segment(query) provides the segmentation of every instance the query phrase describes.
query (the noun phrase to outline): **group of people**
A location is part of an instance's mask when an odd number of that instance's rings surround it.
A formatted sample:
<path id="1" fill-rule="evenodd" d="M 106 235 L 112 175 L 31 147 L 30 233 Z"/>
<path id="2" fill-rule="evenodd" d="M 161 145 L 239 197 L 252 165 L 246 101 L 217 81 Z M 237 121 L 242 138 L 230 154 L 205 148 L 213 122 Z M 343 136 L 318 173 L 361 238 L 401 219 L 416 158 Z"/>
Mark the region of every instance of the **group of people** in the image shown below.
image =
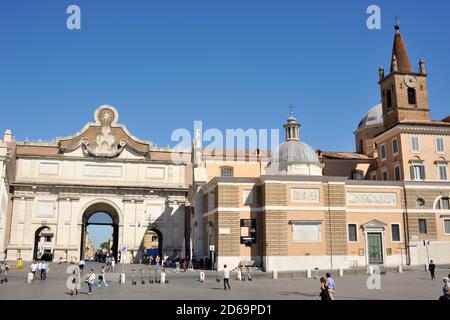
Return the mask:
<path id="1" fill-rule="evenodd" d="M 96 274 L 94 273 L 94 269 L 91 268 L 89 272 L 83 277 L 83 272 L 85 264 L 80 261 L 79 268 L 73 270 L 72 274 L 71 289 L 71 295 L 77 295 L 81 289 L 82 278 L 87 285 L 88 289 L 88 295 L 92 295 L 92 290 L 94 285 L 97 278 Z M 104 264 L 99 275 L 98 274 L 98 279 L 97 286 L 100 287 L 103 285 L 104 287 L 108 287 L 106 280 L 106 267 Z"/>
<path id="2" fill-rule="evenodd" d="M 442 287 L 443 295 L 438 299 L 441 300 L 450 300 L 450 274 L 446 277 L 442 278 L 443 282 L 443 289 Z M 433 260 L 431 260 L 428 267 L 428 271 L 430 271 L 431 279 L 433 280 L 436 278 L 435 275 L 436 266 Z"/>
<path id="3" fill-rule="evenodd" d="M 320 278 L 321 288 L 320 296 L 321 300 L 325 301 L 328 300 L 335 300 L 336 286 L 334 279 L 332 278 L 330 273 L 326 273 L 326 277 L 322 277 Z"/>
<path id="4" fill-rule="evenodd" d="M 41 280 L 46 280 L 49 270 L 49 266 L 48 262 L 38 260 L 39 261 L 34 260 L 36 261 L 33 261 L 30 268 L 33 275 L 35 278 L 36 276 Z"/>

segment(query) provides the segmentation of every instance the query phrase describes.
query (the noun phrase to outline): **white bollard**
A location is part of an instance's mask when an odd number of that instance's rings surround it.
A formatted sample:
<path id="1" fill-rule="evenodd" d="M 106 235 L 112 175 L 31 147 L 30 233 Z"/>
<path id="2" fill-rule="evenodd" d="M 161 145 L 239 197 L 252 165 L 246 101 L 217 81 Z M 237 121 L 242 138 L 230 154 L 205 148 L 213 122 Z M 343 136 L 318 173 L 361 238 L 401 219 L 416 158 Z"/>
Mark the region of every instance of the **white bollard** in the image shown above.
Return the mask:
<path id="1" fill-rule="evenodd" d="M 238 270 L 237 275 L 237 279 L 238 281 L 242 281 L 242 271 L 240 270 Z"/>
<path id="2" fill-rule="evenodd" d="M 428 269 L 428 264 L 425 264 L 424 266 L 425 272 L 426 272 L 430 271 Z"/>
<path id="3" fill-rule="evenodd" d="M 343 268 L 339 268 L 339 277 L 343 277 L 344 275 L 344 269 Z"/>
<path id="4" fill-rule="evenodd" d="M 165 272 L 161 272 L 161 278 L 160 276 L 161 284 L 165 284 L 166 280 L 166 276 Z"/>
<path id="5" fill-rule="evenodd" d="M 273 278 L 274 280 L 278 279 L 278 272 L 275 270 L 273 270 Z"/>
<path id="6" fill-rule="evenodd" d="M 373 266 L 368 266 L 367 271 L 368 274 L 373 275 L 374 273 L 374 271 Z"/>
<path id="7" fill-rule="evenodd" d="M 120 273 L 119 282 L 119 283 L 124 284 L 125 284 L 125 273 Z"/>
<path id="8" fill-rule="evenodd" d="M 200 272 L 200 282 L 204 283 L 205 281 L 205 273 L 204 272 Z"/>
<path id="9" fill-rule="evenodd" d="M 33 282 L 34 278 L 34 274 L 30 272 L 29 274 L 28 272 L 27 279 L 27 283 L 30 284 Z"/>
<path id="10" fill-rule="evenodd" d="M 397 266 L 397 271 L 398 273 L 402 273 L 402 266 L 400 265 Z"/>
<path id="11" fill-rule="evenodd" d="M 307 278 L 309 279 L 312 278 L 312 274 L 311 269 L 307 269 L 307 273 L 305 274 L 307 274 Z"/>

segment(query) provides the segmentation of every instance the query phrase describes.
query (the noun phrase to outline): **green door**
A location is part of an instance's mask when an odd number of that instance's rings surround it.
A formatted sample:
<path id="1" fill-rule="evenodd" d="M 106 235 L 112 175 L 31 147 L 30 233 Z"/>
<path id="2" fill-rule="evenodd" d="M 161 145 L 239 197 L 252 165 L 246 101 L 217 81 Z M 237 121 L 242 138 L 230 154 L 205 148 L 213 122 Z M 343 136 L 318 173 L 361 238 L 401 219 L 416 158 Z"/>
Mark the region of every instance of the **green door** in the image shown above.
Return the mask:
<path id="1" fill-rule="evenodd" d="M 383 264 L 382 240 L 382 234 L 380 233 L 368 233 L 368 246 L 369 260 L 369 264 Z"/>

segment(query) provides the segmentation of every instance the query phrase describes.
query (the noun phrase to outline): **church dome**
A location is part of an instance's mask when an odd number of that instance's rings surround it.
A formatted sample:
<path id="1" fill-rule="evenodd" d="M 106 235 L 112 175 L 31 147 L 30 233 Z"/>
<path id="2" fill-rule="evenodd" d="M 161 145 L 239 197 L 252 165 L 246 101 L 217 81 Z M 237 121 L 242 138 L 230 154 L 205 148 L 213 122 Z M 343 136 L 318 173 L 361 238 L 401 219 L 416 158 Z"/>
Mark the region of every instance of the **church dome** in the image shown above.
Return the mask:
<path id="1" fill-rule="evenodd" d="M 311 146 L 300 140 L 300 136 L 299 129 L 301 125 L 297 120 L 292 112 L 284 126 L 286 135 L 285 141 L 281 144 L 273 152 L 269 167 L 266 172 L 277 175 L 313 175 L 318 176 L 322 175 L 322 168 L 317 154 Z"/>
<path id="2" fill-rule="evenodd" d="M 272 163 L 279 162 L 284 162 L 300 164 L 320 164 L 317 153 L 315 151 L 311 146 L 301 141 L 297 140 L 293 140 L 289 141 L 286 141 L 282 143 L 272 157 Z"/>
<path id="3" fill-rule="evenodd" d="M 383 117 L 382 104 L 379 104 L 369 110 L 360 122 L 358 126 L 358 129 L 371 126 L 379 126 L 383 125 Z"/>

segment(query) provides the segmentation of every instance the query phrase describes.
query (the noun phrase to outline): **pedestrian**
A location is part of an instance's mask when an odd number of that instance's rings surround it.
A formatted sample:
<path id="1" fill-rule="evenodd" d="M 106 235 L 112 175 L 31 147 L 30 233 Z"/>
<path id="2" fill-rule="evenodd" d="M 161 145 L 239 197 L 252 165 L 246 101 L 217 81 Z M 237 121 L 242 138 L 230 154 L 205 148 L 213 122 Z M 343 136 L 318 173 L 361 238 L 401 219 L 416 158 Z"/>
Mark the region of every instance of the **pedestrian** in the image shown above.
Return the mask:
<path id="1" fill-rule="evenodd" d="M 88 287 L 88 294 L 91 295 L 92 293 L 92 288 L 94 284 L 95 280 L 96 277 L 93 269 L 91 269 L 86 278 L 85 282 L 87 283 Z"/>
<path id="2" fill-rule="evenodd" d="M 108 287 L 108 286 L 106 282 L 106 270 L 105 266 L 102 266 L 101 273 L 98 278 L 98 282 L 97 286 L 100 287 L 103 282 L 104 287 Z"/>
<path id="3" fill-rule="evenodd" d="M 35 260 L 32 262 L 30 269 L 31 267 L 31 272 L 33 275 L 34 277 L 36 274 L 37 268 L 37 264 Z"/>
<path id="4" fill-rule="evenodd" d="M 157 255 L 155 260 L 156 264 L 156 268 L 159 269 L 160 267 L 160 261 L 161 259 L 159 255 Z"/>
<path id="5" fill-rule="evenodd" d="M 85 266 L 85 260 L 83 259 L 82 258 L 79 262 L 80 275 L 81 274 L 83 274 L 83 270 Z"/>
<path id="6" fill-rule="evenodd" d="M 81 287 L 80 274 L 78 270 L 79 269 L 74 269 L 72 273 L 73 277 L 72 281 L 71 296 L 75 295 L 74 294 L 74 292 L 77 296 Z"/>
<path id="7" fill-rule="evenodd" d="M 431 260 L 429 266 L 428 270 L 430 271 L 432 281 L 434 278 L 435 280 L 435 270 L 436 266 L 433 261 L 434 260 Z"/>
<path id="8" fill-rule="evenodd" d="M 446 301 L 450 300 L 450 291 L 449 278 L 445 277 L 443 279 L 443 289 L 442 287 L 443 294 L 439 299 L 439 300 L 444 301 L 444 300 Z"/>
<path id="9" fill-rule="evenodd" d="M 331 298 L 329 292 L 329 288 L 327 280 L 326 281 L 325 277 L 321 277 L 320 280 L 321 285 L 321 289 L 320 296 L 322 301 L 331 300 Z"/>
<path id="10" fill-rule="evenodd" d="M 40 260 L 38 260 L 36 268 L 36 275 L 39 276 L 37 277 L 41 279 L 41 275 L 42 263 Z"/>
<path id="11" fill-rule="evenodd" d="M 46 263 L 44 260 L 41 264 L 40 279 L 42 280 L 46 280 L 46 274 L 47 268 Z"/>
<path id="12" fill-rule="evenodd" d="M 225 266 L 224 264 L 223 276 L 224 274 L 224 290 L 227 290 L 227 286 L 230 291 L 231 289 L 229 282 L 230 276 L 230 271 L 226 264 Z"/>
<path id="13" fill-rule="evenodd" d="M 326 276 L 328 285 L 328 289 L 330 297 L 331 300 L 335 300 L 336 287 L 334 279 L 332 278 L 330 273 L 327 273 Z"/>

